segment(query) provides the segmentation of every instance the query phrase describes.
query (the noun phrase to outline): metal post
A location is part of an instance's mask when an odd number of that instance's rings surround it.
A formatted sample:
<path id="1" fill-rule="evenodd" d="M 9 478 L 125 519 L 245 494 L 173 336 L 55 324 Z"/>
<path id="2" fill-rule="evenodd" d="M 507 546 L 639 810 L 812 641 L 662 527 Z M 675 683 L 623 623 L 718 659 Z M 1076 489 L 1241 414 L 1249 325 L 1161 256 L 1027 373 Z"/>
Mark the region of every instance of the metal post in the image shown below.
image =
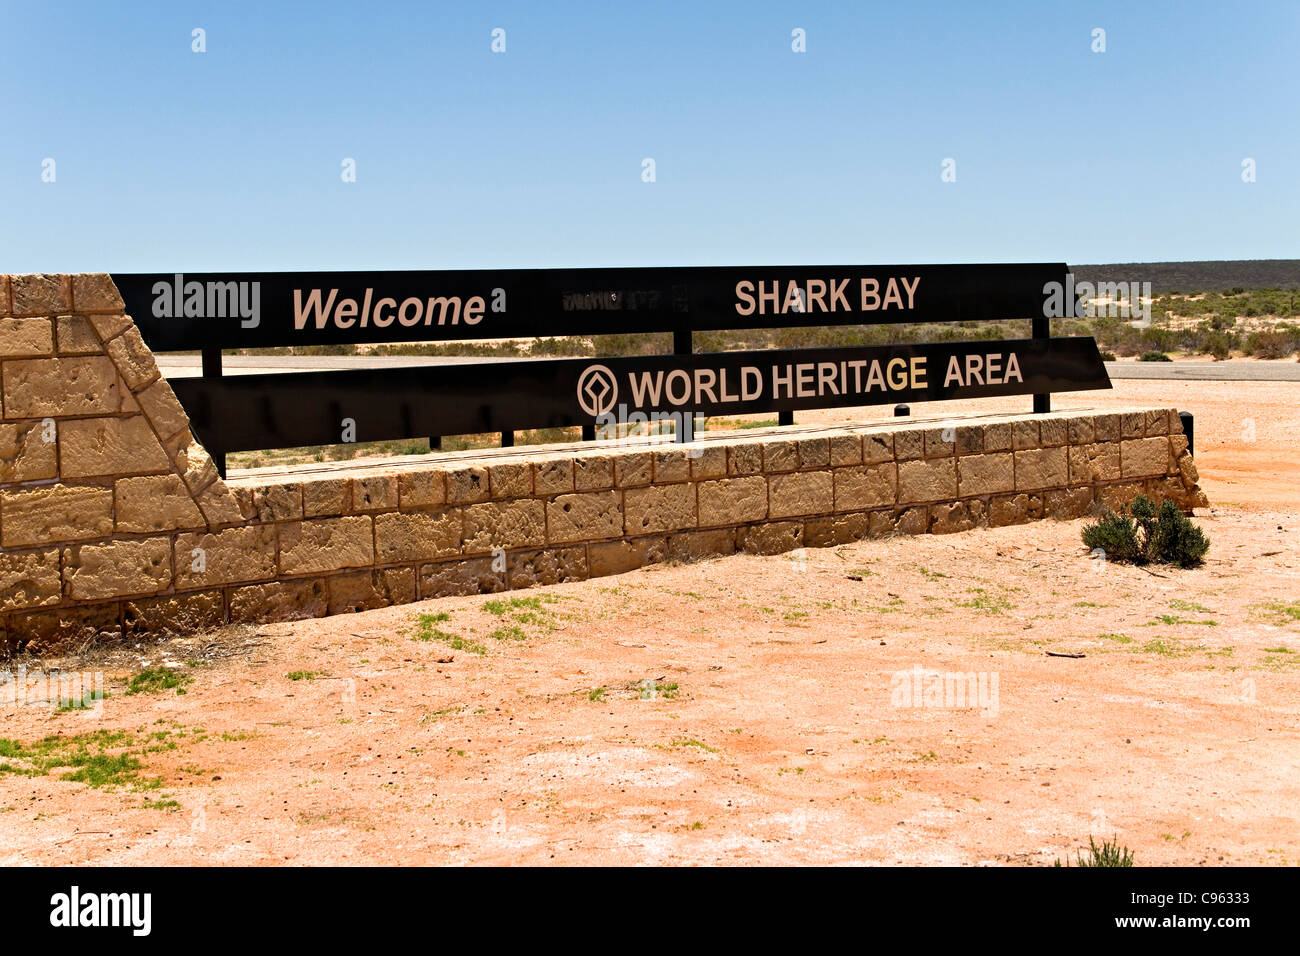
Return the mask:
<path id="1" fill-rule="evenodd" d="M 504 448 L 513 447 L 515 442 L 514 431 L 505 431 L 501 433 L 501 442 L 500 447 Z"/>
<path id="2" fill-rule="evenodd" d="M 203 378 L 209 378 L 218 379 L 222 377 L 222 350 L 218 347 L 202 347 L 201 352 L 201 373 Z M 224 479 L 227 475 L 226 456 L 225 450 L 217 447 L 208 447 L 207 450 L 214 463 L 220 477 Z"/>
<path id="3" fill-rule="evenodd" d="M 1194 454 L 1194 447 L 1193 443 L 1194 435 L 1194 419 L 1192 413 L 1184 411 L 1178 413 L 1182 426 L 1183 432 L 1186 438 L 1188 450 L 1189 454 Z"/>
<path id="4" fill-rule="evenodd" d="M 778 424 L 781 426 L 794 425 L 794 415 L 793 411 L 780 411 L 778 414 Z"/>
<path id="5" fill-rule="evenodd" d="M 1044 340 L 1050 338 L 1050 319 L 1046 316 L 1032 318 L 1032 326 L 1031 335 L 1034 340 Z M 1033 413 L 1038 414 L 1044 414 L 1051 411 L 1051 393 L 1033 394 Z"/>
<path id="6" fill-rule="evenodd" d="M 675 431 L 674 438 L 675 443 L 687 443 L 694 440 L 694 409 L 684 409 L 681 414 L 681 427 Z M 673 351 L 675 355 L 691 355 L 693 351 L 692 333 L 690 328 L 679 328 L 673 330 Z"/>
<path id="7" fill-rule="evenodd" d="M 910 407 L 906 404 L 897 404 L 894 408 L 894 417 L 906 417 L 910 415 Z"/>

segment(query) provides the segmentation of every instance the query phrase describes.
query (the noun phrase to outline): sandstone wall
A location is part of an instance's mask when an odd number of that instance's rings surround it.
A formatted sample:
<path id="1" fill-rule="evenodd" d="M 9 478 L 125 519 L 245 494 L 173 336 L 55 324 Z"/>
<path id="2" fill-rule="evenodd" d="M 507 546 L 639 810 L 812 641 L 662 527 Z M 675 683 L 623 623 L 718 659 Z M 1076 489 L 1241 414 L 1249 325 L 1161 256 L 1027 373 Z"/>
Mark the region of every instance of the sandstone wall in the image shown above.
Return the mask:
<path id="1" fill-rule="evenodd" d="M 742 551 L 767 554 L 901 533 L 941 533 L 1048 518 L 1076 518 L 1145 493 L 1189 508 L 1206 504 L 1176 411 L 1163 409 L 992 417 L 945 425 L 911 422 L 699 441 L 696 446 L 598 445 L 399 461 L 379 467 L 263 484 L 254 479 L 221 481 L 106 275 L 0 277 L 0 647 L 38 651 L 141 633 L 326 615 L 446 595 L 497 591 L 612 574 L 669 559 L 690 560 Z"/>

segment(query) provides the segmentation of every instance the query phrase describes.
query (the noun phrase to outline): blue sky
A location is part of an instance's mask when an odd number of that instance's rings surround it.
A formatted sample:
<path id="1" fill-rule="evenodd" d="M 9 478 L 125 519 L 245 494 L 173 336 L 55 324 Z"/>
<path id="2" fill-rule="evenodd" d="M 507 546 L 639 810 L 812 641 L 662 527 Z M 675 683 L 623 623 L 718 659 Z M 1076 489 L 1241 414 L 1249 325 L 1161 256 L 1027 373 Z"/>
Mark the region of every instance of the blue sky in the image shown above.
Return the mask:
<path id="1" fill-rule="evenodd" d="M 1300 257 L 1300 2 L 1075 3 L 361 3 L 226 3 L 5 3 L 0 24 L 0 271 L 171 271 L 1014 261 L 1117 262 L 1179 259 Z M 491 52 L 491 30 L 506 30 L 506 53 Z M 207 53 L 190 51 L 195 27 L 206 30 Z M 1241 162 L 1256 160 L 1257 182 L 1242 183 Z M 806 31 L 807 53 L 790 50 L 794 28 Z M 343 159 L 355 159 L 357 182 L 340 180 Z M 957 182 L 940 181 L 945 158 L 956 160 Z M 1096 27 L 1106 29 L 1106 53 L 1091 51 Z M 655 160 L 656 182 L 641 181 L 644 158 Z M 55 160 L 55 182 L 41 182 L 46 158 Z"/>

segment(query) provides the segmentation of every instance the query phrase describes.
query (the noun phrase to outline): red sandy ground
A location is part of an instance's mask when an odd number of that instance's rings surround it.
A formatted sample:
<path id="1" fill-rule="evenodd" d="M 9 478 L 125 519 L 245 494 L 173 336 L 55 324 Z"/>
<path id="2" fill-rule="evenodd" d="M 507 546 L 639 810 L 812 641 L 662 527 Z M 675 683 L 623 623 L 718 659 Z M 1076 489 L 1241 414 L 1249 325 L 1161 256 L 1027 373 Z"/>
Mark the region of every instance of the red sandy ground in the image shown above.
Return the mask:
<path id="1" fill-rule="evenodd" d="M 0 772 L 0 862 L 117 864 L 534 863 L 718 863 L 1049 864 L 1100 837 L 1117 837 L 1144 864 L 1293 864 L 1300 860 L 1300 622 L 1276 609 L 1299 598 L 1300 384 L 1119 382 L 1115 391 L 1058 398 L 1057 407 L 1171 403 L 1196 413 L 1196 455 L 1213 509 L 1198 517 L 1214 544 L 1200 570 L 1143 569 L 1093 562 L 1079 542 L 1080 521 L 861 543 L 779 557 L 738 556 L 525 592 L 539 606 L 499 607 L 483 597 L 446 599 L 336 618 L 236 629 L 44 664 L 106 673 L 109 696 L 98 715 L 6 705 L 0 736 L 20 743 L 123 729 L 141 765 L 134 784 L 94 787 L 60 778 L 64 771 Z M 998 676 L 996 707 L 896 706 L 894 674 L 917 668 Z M 124 677 L 161 662 L 192 678 L 185 692 L 124 694 Z M 420 614 L 446 613 L 432 628 L 482 644 L 483 654 L 417 638 Z M 942 414 L 1025 407 L 1019 399 L 943 409 Z M 887 409 L 818 414 L 819 422 L 878 417 Z"/>

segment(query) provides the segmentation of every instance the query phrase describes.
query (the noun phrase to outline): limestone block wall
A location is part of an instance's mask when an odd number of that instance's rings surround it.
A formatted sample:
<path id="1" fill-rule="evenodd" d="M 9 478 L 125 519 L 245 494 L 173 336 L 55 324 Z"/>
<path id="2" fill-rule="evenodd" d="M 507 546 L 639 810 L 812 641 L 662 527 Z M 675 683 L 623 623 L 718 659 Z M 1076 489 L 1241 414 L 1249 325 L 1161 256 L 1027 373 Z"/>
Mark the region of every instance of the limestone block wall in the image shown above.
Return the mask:
<path id="1" fill-rule="evenodd" d="M 1146 494 L 1191 508 L 1206 504 L 1176 411 L 1162 408 L 978 418 L 954 423 L 907 422 L 739 437 L 708 437 L 692 446 L 613 443 L 399 460 L 371 468 L 314 474 L 293 480 L 221 479 L 105 275 L 0 276 L 0 647 L 36 652 L 136 634 L 328 615 L 453 594 L 484 593 L 618 573 L 663 560 L 690 560 L 742 551 L 767 554 L 896 534 L 941 533 L 1048 518 L 1075 518 Z"/>

